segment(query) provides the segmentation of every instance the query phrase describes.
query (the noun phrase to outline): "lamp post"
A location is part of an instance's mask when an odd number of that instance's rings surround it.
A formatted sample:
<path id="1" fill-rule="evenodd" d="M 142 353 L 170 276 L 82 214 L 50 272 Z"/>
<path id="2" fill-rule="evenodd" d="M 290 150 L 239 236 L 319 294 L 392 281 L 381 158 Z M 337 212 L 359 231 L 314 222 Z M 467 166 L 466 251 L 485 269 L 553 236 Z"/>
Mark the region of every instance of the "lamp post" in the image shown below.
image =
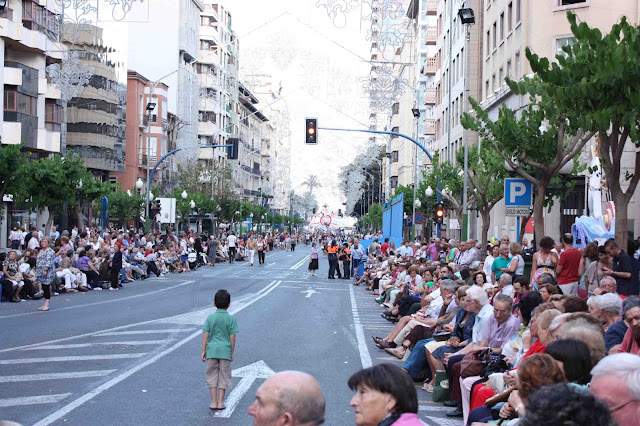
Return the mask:
<path id="1" fill-rule="evenodd" d="M 250 214 L 251 215 L 249 215 L 252 220 L 251 225 L 253 231 L 254 224 L 253 223 L 253 219 L 254 215 L 252 211 Z"/>
<path id="2" fill-rule="evenodd" d="M 239 219 L 237 220 L 241 220 L 240 219 L 241 212 L 236 210 L 235 215 L 237 215 Z M 240 221 L 240 231 L 238 236 L 240 236 L 242 232 L 242 228 L 241 223 Z"/>
<path id="3" fill-rule="evenodd" d="M 261 232 L 265 232 L 263 230 L 263 223 L 265 216 L 266 215 L 262 214 L 260 220 L 261 218 L 260 222 L 259 233 Z"/>
<path id="4" fill-rule="evenodd" d="M 190 210 L 193 212 L 196 206 L 196 205 L 194 201 L 195 200 L 191 200 L 189 204 Z M 187 219 L 188 228 L 190 229 L 190 217 L 189 215 Z"/>
<path id="5" fill-rule="evenodd" d="M 433 189 L 429 186 L 428 186 L 425 191 L 425 193 L 426 197 L 430 199 L 433 195 L 434 193 Z M 429 224 L 431 224 L 431 211 L 429 211 L 428 220 L 429 220 Z M 429 225 L 429 229 L 432 229 L 431 225 L 430 227 Z M 429 234 L 432 235 L 432 233 Z M 424 231 L 423 234 L 424 236 Z"/>
<path id="6" fill-rule="evenodd" d="M 417 148 L 414 144 L 414 164 L 413 173 L 414 177 L 413 192 L 413 198 L 414 202 L 412 208 L 412 240 L 415 240 L 416 229 L 415 228 L 415 219 L 416 207 L 415 202 L 417 199 L 417 188 L 418 184 L 417 167 L 418 156 L 417 152 Z M 416 141 L 419 137 L 419 130 L 420 110 L 417 108 L 412 108 L 413 115 L 416 120 Z"/>
<path id="7" fill-rule="evenodd" d="M 470 59 L 470 29 L 471 25 L 475 24 L 475 18 L 473 9 L 469 8 L 460 8 L 458 14 L 462 23 L 466 28 L 466 65 L 465 88 L 465 112 L 469 111 L 469 95 Z M 464 158 L 463 195 L 462 199 L 463 207 L 463 211 L 461 235 L 461 240 L 466 240 L 468 237 L 468 198 L 467 194 L 468 188 L 468 148 L 469 130 L 465 128 L 464 135 Z"/>

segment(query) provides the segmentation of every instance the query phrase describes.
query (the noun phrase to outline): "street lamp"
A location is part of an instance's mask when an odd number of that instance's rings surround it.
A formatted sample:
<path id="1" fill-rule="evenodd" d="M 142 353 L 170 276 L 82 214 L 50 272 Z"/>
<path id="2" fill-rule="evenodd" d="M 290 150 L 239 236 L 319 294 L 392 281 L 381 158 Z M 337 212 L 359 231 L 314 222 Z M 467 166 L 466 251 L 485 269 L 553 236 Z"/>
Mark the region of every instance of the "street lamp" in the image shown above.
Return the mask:
<path id="1" fill-rule="evenodd" d="M 194 208 L 195 210 L 196 205 L 194 201 L 195 200 L 191 200 L 189 204 L 190 209 L 193 213 Z M 190 228 L 190 215 L 188 215 L 187 219 L 187 223 L 189 230 Z"/>
<path id="2" fill-rule="evenodd" d="M 466 66 L 465 89 L 465 112 L 469 112 L 469 99 L 470 95 L 469 90 L 470 84 L 469 80 L 470 76 L 470 53 L 471 49 L 470 42 L 470 27 L 475 24 L 475 16 L 472 8 L 461 8 L 458 12 L 461 22 L 466 28 Z M 464 135 L 464 142 L 463 195 L 462 199 L 463 209 L 461 240 L 466 240 L 468 236 L 468 197 L 467 193 L 468 183 L 468 152 L 469 130 L 465 128 Z"/>
<path id="3" fill-rule="evenodd" d="M 432 197 L 433 195 L 433 189 L 429 186 L 428 186 L 425 191 L 425 195 L 428 197 Z"/>
<path id="4" fill-rule="evenodd" d="M 419 208 L 421 207 L 421 203 L 419 199 L 416 199 L 414 204 L 415 206 L 415 208 Z M 414 214 L 415 216 L 415 213 Z"/>
<path id="5" fill-rule="evenodd" d="M 144 182 L 140 179 L 142 178 L 138 178 L 138 179 L 135 184 L 136 189 L 140 190 L 139 191 L 143 188 L 144 184 Z"/>

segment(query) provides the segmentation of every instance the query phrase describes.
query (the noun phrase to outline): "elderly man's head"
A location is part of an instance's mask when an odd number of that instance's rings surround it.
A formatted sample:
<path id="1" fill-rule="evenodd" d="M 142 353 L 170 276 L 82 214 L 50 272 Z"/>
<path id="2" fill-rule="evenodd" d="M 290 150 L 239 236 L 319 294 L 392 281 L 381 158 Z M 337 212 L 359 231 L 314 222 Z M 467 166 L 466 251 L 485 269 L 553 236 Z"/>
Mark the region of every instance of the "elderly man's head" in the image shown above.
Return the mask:
<path id="1" fill-rule="evenodd" d="M 498 323 L 501 324 L 508 319 L 512 312 L 513 304 L 513 300 L 508 296 L 502 294 L 498 294 L 494 299 L 494 315 Z"/>
<path id="2" fill-rule="evenodd" d="M 508 258 L 509 254 L 509 248 L 508 244 L 501 244 L 499 250 L 500 255 L 504 258 Z"/>
<path id="3" fill-rule="evenodd" d="M 606 276 L 600 280 L 600 282 L 599 286 L 601 290 L 602 294 L 611 293 L 616 293 L 617 291 L 617 283 L 615 278 L 611 276 Z"/>
<path id="4" fill-rule="evenodd" d="M 318 383 L 313 377 L 305 373 L 293 371 L 285 371 L 268 378 L 257 391 L 255 400 L 248 409 L 248 413 L 254 417 L 253 425 L 260 426 L 292 425 L 301 426 L 312 426 L 324 424 L 325 401 Z"/>
<path id="5" fill-rule="evenodd" d="M 506 287 L 507 286 L 512 285 L 512 277 L 511 275 L 507 273 L 504 273 L 500 276 L 499 281 L 499 287 L 502 288 Z"/>
<path id="6" fill-rule="evenodd" d="M 597 397 L 607 404 L 612 415 L 620 426 L 637 425 L 640 414 L 640 357 L 627 353 L 621 353 L 608 356 L 602 359 L 591 371 L 592 378 L 589 390 Z"/>
<path id="7" fill-rule="evenodd" d="M 472 312 L 477 313 L 487 304 L 489 303 L 489 299 L 484 289 L 478 286 L 471 286 L 466 292 L 468 299 L 468 310 Z"/>

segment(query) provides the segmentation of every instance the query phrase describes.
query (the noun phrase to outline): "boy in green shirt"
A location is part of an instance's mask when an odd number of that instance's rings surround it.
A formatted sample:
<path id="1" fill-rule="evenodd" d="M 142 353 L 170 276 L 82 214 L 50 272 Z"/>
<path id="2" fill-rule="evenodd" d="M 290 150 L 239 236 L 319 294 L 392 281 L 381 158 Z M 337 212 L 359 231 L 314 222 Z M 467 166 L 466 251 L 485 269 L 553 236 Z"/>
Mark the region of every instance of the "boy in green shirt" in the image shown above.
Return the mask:
<path id="1" fill-rule="evenodd" d="M 207 363 L 205 376 L 207 385 L 210 389 L 211 397 L 210 410 L 225 410 L 224 399 L 226 390 L 231 388 L 232 381 L 231 372 L 231 364 L 235 347 L 236 336 L 238 329 L 236 318 L 227 312 L 231 300 L 229 292 L 225 290 L 220 290 L 215 293 L 214 301 L 217 311 L 208 316 L 203 326 L 202 361 Z"/>

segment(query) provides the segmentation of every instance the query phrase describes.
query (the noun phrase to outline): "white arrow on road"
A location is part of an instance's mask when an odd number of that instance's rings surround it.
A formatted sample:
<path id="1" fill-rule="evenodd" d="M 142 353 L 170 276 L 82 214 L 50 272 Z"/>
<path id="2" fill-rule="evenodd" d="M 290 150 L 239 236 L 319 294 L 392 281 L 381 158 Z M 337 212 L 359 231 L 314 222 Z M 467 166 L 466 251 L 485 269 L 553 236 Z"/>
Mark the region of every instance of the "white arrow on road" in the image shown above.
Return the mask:
<path id="1" fill-rule="evenodd" d="M 254 381 L 258 379 L 265 379 L 270 377 L 276 373 L 273 370 L 267 366 L 263 359 L 252 364 L 236 369 L 232 371 L 232 377 L 240 377 L 241 379 L 239 383 L 233 389 L 226 399 L 225 403 L 226 407 L 224 410 L 220 411 L 215 414 L 216 417 L 229 418 L 237 407 L 240 401 L 250 388 Z"/>
<path id="2" fill-rule="evenodd" d="M 311 298 L 312 294 L 318 294 L 320 293 L 310 288 L 308 290 L 302 291 L 300 292 L 304 293 L 308 293 L 306 294 L 306 298 Z"/>

